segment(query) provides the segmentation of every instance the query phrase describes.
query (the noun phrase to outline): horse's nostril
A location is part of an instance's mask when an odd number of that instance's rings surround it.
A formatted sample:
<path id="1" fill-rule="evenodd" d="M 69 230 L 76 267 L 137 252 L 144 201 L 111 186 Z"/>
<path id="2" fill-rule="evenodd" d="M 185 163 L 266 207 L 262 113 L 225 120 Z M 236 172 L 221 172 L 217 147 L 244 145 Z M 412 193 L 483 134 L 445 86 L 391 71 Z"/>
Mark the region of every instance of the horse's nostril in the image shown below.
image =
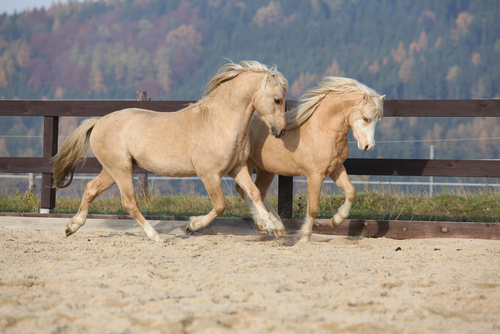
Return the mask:
<path id="1" fill-rule="evenodd" d="M 280 135 L 279 133 L 279 138 L 283 137 L 285 133 L 285 129 L 281 130 Z"/>
<path id="2" fill-rule="evenodd" d="M 369 146 L 367 144 L 364 149 L 365 153 L 366 152 L 369 150 Z"/>
<path id="3" fill-rule="evenodd" d="M 276 137 L 277 136 L 277 132 L 275 127 L 273 126 L 271 129 L 272 135 Z"/>

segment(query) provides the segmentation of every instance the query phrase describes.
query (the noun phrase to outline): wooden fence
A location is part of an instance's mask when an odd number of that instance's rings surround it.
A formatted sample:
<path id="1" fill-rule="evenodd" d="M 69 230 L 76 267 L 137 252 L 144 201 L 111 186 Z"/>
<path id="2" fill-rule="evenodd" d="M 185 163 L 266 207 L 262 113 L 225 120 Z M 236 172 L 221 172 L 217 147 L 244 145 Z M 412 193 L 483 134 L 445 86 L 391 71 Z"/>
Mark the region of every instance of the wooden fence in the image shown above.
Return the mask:
<path id="1" fill-rule="evenodd" d="M 49 159 L 56 154 L 58 148 L 59 116 L 73 116 L 86 117 L 103 116 L 111 112 L 125 108 L 136 107 L 165 112 L 177 111 L 193 101 L 80 101 L 2 100 L 0 104 L 0 116 L 44 116 L 43 135 L 43 157 L 0 157 L 0 173 L 42 173 L 41 212 L 51 213 L 56 205 L 56 191 L 50 187 L 52 180 L 52 165 Z M 500 177 L 500 161 L 484 160 L 372 159 L 347 159 L 344 165 L 349 175 L 383 175 L 428 176 L 478 177 Z M 500 117 L 500 100 L 387 100 L 384 104 L 384 117 Z M 292 217 L 293 178 L 280 176 L 278 184 L 278 212 L 283 218 Z M 101 168 L 99 162 L 94 158 L 89 158 L 84 167 L 78 167 L 75 173 L 99 173 Z M 296 101 L 287 101 L 287 108 L 290 109 L 295 105 Z M 143 173 L 147 171 L 137 170 Z"/>

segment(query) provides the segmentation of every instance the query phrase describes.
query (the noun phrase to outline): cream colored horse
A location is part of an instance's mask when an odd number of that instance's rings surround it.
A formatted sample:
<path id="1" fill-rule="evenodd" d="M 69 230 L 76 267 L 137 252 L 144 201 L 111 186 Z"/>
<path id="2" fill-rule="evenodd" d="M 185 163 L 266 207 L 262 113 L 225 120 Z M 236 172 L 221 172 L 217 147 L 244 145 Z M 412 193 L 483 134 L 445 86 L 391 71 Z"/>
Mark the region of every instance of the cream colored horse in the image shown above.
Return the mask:
<path id="1" fill-rule="evenodd" d="M 318 86 L 305 94 L 288 114 L 287 133 L 279 140 L 266 135 L 265 123 L 255 115 L 250 123 L 251 151 L 248 163 L 250 171 L 255 167 L 257 171 L 256 183 L 261 192 L 261 196 L 277 227 L 278 234 L 285 235 L 285 228 L 278 215 L 266 199 L 266 194 L 275 174 L 290 176 L 304 175 L 307 177 L 308 201 L 307 217 L 299 235 L 303 243 L 309 241 L 314 221 L 318 213 L 321 188 L 324 180 L 329 175 L 345 193 L 346 200 L 331 220 L 332 227 L 340 224 L 347 218 L 356 194 L 355 188 L 350 181 L 343 164 L 348 155 L 348 133 L 351 128 L 361 151 L 369 152 L 375 145 L 374 135 L 376 124 L 383 118 L 383 101 L 386 95 L 380 96 L 373 90 L 353 79 L 334 77 L 326 77 Z M 236 188 L 242 197 L 250 204 L 249 199 L 237 184 Z"/>
<path id="2" fill-rule="evenodd" d="M 203 182 L 215 208 L 205 216 L 191 217 L 185 231 L 191 232 L 207 226 L 218 216 L 224 212 L 226 207 L 221 184 L 221 177 L 227 174 L 235 179 L 236 183 L 250 195 L 252 215 L 258 228 L 270 231 L 276 229 L 259 195 L 259 191 L 251 179 L 246 163 L 250 150 L 249 123 L 255 109 L 271 134 L 276 137 L 283 136 L 286 126 L 285 109 L 287 81 L 275 68 L 270 69 L 254 60 L 238 64 L 230 63 L 223 66 L 209 83 L 203 99 L 178 112 L 164 113 L 140 109 L 126 109 L 109 114 L 99 119 L 88 119 L 70 135 L 54 158 L 54 188 L 67 187 L 71 182 L 75 168 L 82 155 L 88 153 L 89 145 L 103 167 L 102 172 L 86 185 L 79 211 L 66 226 L 66 236 L 73 234 L 85 223 L 91 203 L 101 193 L 116 183 L 120 190 L 123 207 L 139 224 L 152 240 L 161 241 L 159 235 L 145 219 L 138 209 L 133 182 L 133 171 L 138 166 L 154 173 L 169 176 L 182 177 L 198 175 Z"/>

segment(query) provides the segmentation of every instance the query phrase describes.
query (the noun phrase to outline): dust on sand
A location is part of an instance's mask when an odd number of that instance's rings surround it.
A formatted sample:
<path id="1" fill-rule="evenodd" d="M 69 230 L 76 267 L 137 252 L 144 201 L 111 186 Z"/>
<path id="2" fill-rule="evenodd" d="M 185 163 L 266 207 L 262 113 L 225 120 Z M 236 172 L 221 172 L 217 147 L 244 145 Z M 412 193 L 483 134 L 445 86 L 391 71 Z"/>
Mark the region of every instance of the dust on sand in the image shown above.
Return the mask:
<path id="1" fill-rule="evenodd" d="M 73 236 L 66 238 L 64 234 L 65 219 L 40 222 L 21 220 L 15 223 L 0 216 L 0 333 L 11 333 L 316 333 L 500 333 L 500 242 L 491 240 L 443 239 L 396 240 L 384 238 L 357 238 L 313 235 L 310 243 L 297 245 L 295 236 L 279 238 L 262 236 L 248 228 L 240 233 L 218 234 L 215 222 L 210 235 L 199 233 L 186 237 L 182 231 L 185 222 L 155 222 L 156 230 L 169 241 L 164 244 L 154 243 L 130 221 L 123 228 L 111 228 L 115 222 L 98 224 L 91 221 Z"/>

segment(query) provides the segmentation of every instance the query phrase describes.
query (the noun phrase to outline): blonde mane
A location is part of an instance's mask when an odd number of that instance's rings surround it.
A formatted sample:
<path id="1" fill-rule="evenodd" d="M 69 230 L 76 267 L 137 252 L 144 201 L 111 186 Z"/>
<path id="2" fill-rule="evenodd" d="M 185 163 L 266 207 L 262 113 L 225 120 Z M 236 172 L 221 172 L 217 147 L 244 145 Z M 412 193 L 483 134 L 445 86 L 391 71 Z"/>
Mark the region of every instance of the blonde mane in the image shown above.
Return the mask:
<path id="1" fill-rule="evenodd" d="M 256 61 L 243 61 L 238 64 L 231 62 L 226 64 L 222 66 L 216 74 L 209 82 L 205 91 L 204 96 L 206 96 L 213 92 L 219 85 L 225 82 L 234 78 L 240 74 L 246 71 L 250 71 L 262 73 L 268 73 L 281 84 L 286 93 L 288 89 L 288 82 L 284 76 L 279 72 L 275 66 L 270 69 L 267 66 Z"/>
<path id="2" fill-rule="evenodd" d="M 203 94 L 203 98 L 196 102 L 190 104 L 180 111 L 183 111 L 200 105 L 205 97 L 209 95 L 218 87 L 223 83 L 234 78 L 245 71 L 249 71 L 267 73 L 280 83 L 286 93 L 288 90 L 288 80 L 278 71 L 276 65 L 270 69 L 265 65 L 255 61 L 241 61 L 238 65 L 232 62 L 226 64 L 221 67 L 213 78 L 207 84 L 205 93 Z M 263 81 L 263 89 L 264 87 L 265 80 Z"/>
<path id="3" fill-rule="evenodd" d="M 383 117 L 383 103 L 379 98 L 379 94 L 375 91 L 367 86 L 353 79 L 340 77 L 327 76 L 315 88 L 311 89 L 301 96 L 297 104 L 292 110 L 287 113 L 287 128 L 290 129 L 296 128 L 306 121 L 314 112 L 325 96 L 330 92 L 341 95 L 350 93 L 357 92 L 363 95 L 362 99 L 364 103 L 362 111 L 375 107 L 377 115 L 381 118 Z"/>

